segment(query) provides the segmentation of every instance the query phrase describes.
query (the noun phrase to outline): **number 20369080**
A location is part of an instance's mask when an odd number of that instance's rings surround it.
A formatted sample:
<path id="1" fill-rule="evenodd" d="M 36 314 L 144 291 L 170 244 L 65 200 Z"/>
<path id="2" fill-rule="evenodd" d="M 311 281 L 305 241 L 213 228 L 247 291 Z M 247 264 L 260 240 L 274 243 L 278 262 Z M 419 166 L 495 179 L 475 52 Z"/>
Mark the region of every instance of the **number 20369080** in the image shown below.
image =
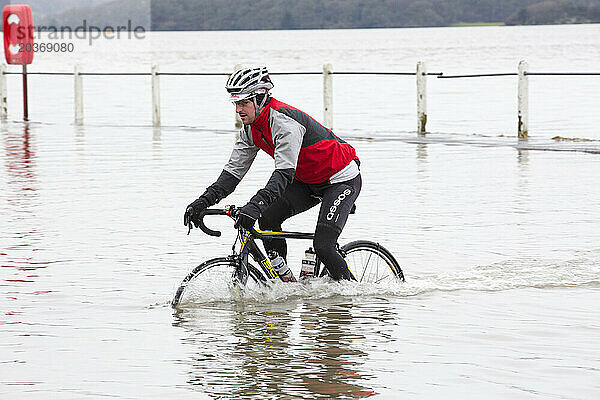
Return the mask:
<path id="1" fill-rule="evenodd" d="M 25 52 L 74 52 L 74 44 L 72 43 L 18 43 L 20 53 Z"/>

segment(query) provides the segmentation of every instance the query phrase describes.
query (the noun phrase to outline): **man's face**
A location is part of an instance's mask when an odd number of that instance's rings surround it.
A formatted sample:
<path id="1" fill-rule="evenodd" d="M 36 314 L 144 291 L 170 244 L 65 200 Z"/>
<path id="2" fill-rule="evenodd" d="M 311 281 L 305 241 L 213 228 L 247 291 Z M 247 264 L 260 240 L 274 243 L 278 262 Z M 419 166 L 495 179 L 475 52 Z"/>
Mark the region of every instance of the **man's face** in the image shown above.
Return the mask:
<path id="1" fill-rule="evenodd" d="M 244 125 L 250 125 L 255 121 L 256 117 L 256 112 L 254 102 L 247 99 L 246 99 L 235 102 L 236 113 L 238 114 Z"/>

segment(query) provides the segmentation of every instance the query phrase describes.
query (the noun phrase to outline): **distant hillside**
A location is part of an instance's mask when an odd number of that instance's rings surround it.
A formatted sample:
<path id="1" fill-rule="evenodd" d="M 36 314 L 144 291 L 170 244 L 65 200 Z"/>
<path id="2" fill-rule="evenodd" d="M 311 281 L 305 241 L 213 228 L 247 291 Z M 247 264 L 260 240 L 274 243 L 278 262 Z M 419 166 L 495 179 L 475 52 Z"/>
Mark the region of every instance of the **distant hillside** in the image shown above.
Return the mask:
<path id="1" fill-rule="evenodd" d="M 61 11 L 51 16 L 35 17 L 37 25 L 43 24 L 77 26 L 85 19 L 90 24 L 98 26 L 121 25 L 131 19 L 134 25 L 143 25 L 147 30 L 150 25 L 152 30 L 233 30 L 365 28 L 446 26 L 476 23 L 543 24 L 600 22 L 600 0 L 377 0 L 255 0 L 249 1 L 225 0 L 32 0 L 31 3 L 57 4 L 55 9 Z M 59 6 L 68 4 L 80 6 L 66 11 Z"/>
<path id="2" fill-rule="evenodd" d="M 247 1 L 225 0 L 152 0 L 152 30 L 207 30 L 276 29 L 362 28 L 393 27 L 447 26 L 459 23 L 492 22 L 501 22 L 523 6 L 528 6 L 540 0 L 296 0 L 259 0 Z"/>
<path id="3" fill-rule="evenodd" d="M 64 11 L 78 7 L 91 7 L 112 1 L 114 0 L 32 0 L 14 1 L 0 0 L 0 9 L 3 9 L 6 4 L 27 4 L 31 6 L 34 17 L 34 21 L 37 25 L 38 22 L 44 22 L 49 15 L 60 13 Z"/>
<path id="4" fill-rule="evenodd" d="M 35 18 L 37 26 L 45 25 L 46 26 L 50 25 L 55 27 L 64 26 L 76 27 L 81 25 L 85 19 L 87 26 L 93 25 L 100 27 L 126 25 L 130 19 L 133 27 L 140 25 L 148 30 L 150 29 L 151 7 L 151 0 L 89 0 L 86 2 L 79 0 L 80 2 L 76 8 L 72 7 L 65 11 L 39 19 Z M 84 3 L 91 3 L 91 5 L 86 7 Z"/>
<path id="5" fill-rule="evenodd" d="M 548 0 L 539 2 L 520 9 L 505 20 L 507 25 L 544 24 L 586 23 L 596 22 L 600 23 L 600 1 L 554 0 Z"/>

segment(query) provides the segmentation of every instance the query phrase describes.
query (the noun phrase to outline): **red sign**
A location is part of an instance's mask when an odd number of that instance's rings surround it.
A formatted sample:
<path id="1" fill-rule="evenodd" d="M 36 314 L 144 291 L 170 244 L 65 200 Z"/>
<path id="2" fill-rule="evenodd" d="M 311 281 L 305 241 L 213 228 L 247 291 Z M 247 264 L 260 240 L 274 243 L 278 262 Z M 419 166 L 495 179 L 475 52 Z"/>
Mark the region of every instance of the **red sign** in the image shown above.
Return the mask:
<path id="1" fill-rule="evenodd" d="M 32 63 L 34 52 L 33 46 L 34 34 L 34 29 L 32 12 L 29 5 L 6 5 L 3 10 L 4 51 L 6 60 L 8 64 L 15 64 L 24 65 Z"/>

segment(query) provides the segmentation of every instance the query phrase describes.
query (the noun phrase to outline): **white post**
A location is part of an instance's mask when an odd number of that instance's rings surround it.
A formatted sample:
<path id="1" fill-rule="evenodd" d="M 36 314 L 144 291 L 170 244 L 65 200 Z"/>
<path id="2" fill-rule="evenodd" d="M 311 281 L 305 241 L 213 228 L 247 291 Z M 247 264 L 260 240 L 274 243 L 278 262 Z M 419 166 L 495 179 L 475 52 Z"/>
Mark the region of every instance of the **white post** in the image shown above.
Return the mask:
<path id="1" fill-rule="evenodd" d="M 236 130 L 240 130 L 242 128 L 243 124 L 242 120 L 241 119 L 235 110 L 235 108 L 234 107 L 235 128 Z M 242 69 L 242 65 L 240 64 L 236 64 L 233 71 L 234 73 Z M 236 141 L 238 137 L 236 135 Z M 237 134 L 239 135 L 239 131 Z"/>
<path id="2" fill-rule="evenodd" d="M 75 125 L 83 125 L 84 112 L 83 107 L 83 90 L 82 77 L 80 74 L 80 66 L 75 64 L 74 73 L 74 98 L 75 120 Z"/>
<path id="3" fill-rule="evenodd" d="M 418 121 L 417 132 L 419 134 L 426 134 L 427 112 L 427 78 L 426 63 L 422 61 L 418 61 L 416 68 L 417 99 L 417 117 Z"/>
<path id="4" fill-rule="evenodd" d="M 151 69 L 152 77 L 152 114 L 153 126 L 161 126 L 161 119 L 160 96 L 160 82 L 158 72 L 160 67 L 156 64 L 153 64 Z"/>
<path id="5" fill-rule="evenodd" d="M 518 69 L 518 139 L 524 139 L 528 138 L 528 76 L 525 74 L 528 69 L 528 63 L 523 60 L 519 62 Z"/>
<path id="6" fill-rule="evenodd" d="M 333 88 L 332 65 L 328 63 L 323 65 L 323 95 L 324 117 L 324 126 L 330 129 L 333 129 Z"/>
<path id="7" fill-rule="evenodd" d="M 6 71 L 6 65 L 1 63 L 0 68 L 0 119 L 4 122 L 7 118 L 7 87 L 5 71 Z"/>

